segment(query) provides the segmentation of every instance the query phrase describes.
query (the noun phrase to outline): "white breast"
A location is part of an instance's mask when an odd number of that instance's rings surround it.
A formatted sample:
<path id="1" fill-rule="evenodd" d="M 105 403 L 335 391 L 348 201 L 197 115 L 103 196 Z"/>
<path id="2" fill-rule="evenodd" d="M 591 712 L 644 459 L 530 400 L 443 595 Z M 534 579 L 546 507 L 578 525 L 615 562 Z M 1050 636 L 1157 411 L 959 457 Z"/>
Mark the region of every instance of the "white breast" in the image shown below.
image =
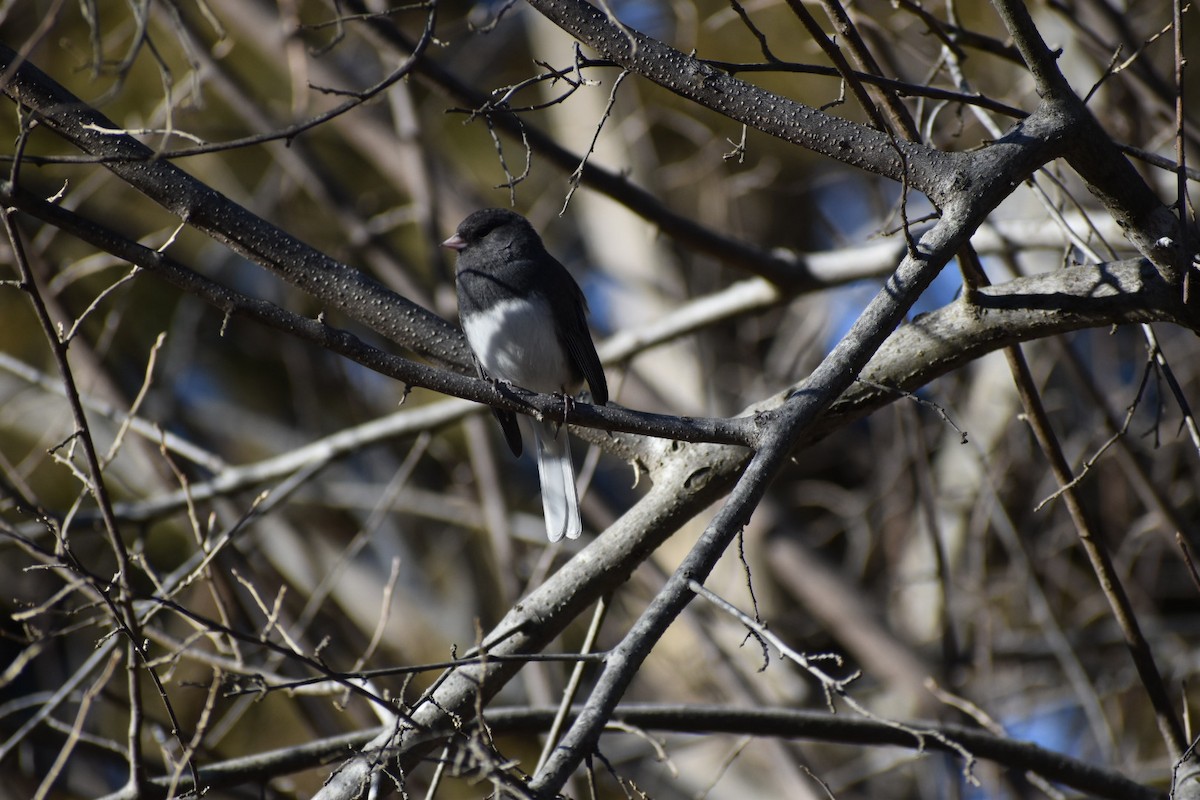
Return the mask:
<path id="1" fill-rule="evenodd" d="M 474 353 L 489 375 L 538 392 L 551 393 L 573 388 L 564 385 L 571 375 L 566 354 L 553 330 L 552 312 L 544 299 L 539 297 L 531 301 L 504 300 L 486 312 L 473 314 L 464 321 L 463 328 Z"/>

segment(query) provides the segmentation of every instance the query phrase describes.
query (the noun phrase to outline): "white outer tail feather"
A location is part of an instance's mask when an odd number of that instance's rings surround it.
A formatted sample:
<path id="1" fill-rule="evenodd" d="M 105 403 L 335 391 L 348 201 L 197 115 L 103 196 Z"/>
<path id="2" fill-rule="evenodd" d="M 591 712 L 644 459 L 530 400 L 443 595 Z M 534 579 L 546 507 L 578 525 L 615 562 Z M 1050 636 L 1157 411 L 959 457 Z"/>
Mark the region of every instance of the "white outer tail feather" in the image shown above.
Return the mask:
<path id="1" fill-rule="evenodd" d="M 568 433 L 565 427 L 559 427 L 555 423 L 534 421 L 533 429 L 544 514 L 548 538 L 551 543 L 559 541 L 564 535 L 570 539 L 578 538 L 582 531 L 573 464 L 571 459 Z"/>

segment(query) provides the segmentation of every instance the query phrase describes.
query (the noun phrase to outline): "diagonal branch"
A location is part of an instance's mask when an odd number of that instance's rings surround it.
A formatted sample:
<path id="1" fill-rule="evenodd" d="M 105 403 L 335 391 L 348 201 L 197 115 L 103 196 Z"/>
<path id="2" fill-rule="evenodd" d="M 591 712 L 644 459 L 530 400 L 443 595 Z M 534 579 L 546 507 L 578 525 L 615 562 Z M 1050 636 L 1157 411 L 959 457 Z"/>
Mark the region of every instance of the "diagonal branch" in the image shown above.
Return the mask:
<path id="1" fill-rule="evenodd" d="M 103 162 L 110 171 L 190 225 L 228 245 L 231 249 L 394 341 L 441 364 L 466 366 L 471 363 L 464 339 L 450 323 L 350 267 L 339 262 L 257 216 L 168 161 L 155 159 L 153 150 L 132 137 L 118 132 L 120 127 L 80 100 L 31 63 L 19 61 L 14 50 L 0 43 L 0 70 L 12 71 L 12 79 L 2 90 L 7 96 L 36 115 L 40 123 L 89 154 L 114 159 Z"/>
<path id="2" fill-rule="evenodd" d="M 688 586 L 691 581 L 703 582 L 736 536 L 744 529 L 770 483 L 784 465 L 799 440 L 823 413 L 850 385 L 920 295 L 955 252 L 959 243 L 965 243 L 980 220 L 948 215 L 923 236 L 918 246 L 908 255 L 835 348 L 779 409 L 760 415 L 763 432 L 760 445 L 726 502 L 662 589 L 617 646 L 612 649 L 594 689 L 576 721 L 531 784 L 536 791 L 548 795 L 558 791 L 581 762 L 594 751 L 600 734 L 645 659 L 669 626 L 695 595 Z"/>
<path id="3" fill-rule="evenodd" d="M 887 133 L 836 117 L 740 80 L 695 57 L 680 52 L 659 41 L 616 23 L 601 11 L 582 0 L 559 2 L 531 0 L 530 5 L 603 57 L 675 93 L 755 129 L 849 165 L 901 182 L 928 195 L 939 207 L 946 199 L 953 175 L 968 156 L 909 142 L 893 141 Z"/>

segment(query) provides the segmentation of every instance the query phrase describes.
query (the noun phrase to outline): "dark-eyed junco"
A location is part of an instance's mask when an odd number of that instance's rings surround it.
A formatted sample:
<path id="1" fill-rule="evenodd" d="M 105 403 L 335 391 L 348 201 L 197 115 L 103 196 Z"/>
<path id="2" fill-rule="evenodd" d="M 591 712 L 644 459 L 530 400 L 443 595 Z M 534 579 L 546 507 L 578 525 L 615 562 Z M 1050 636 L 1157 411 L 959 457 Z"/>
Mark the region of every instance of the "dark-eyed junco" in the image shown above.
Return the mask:
<path id="1" fill-rule="evenodd" d="M 483 209 L 468 216 L 442 245 L 458 251 L 456 277 L 460 322 L 483 375 L 542 393 L 576 394 L 587 380 L 594 404 L 604 405 L 609 395 L 604 373 L 587 327 L 585 295 L 566 269 L 546 250 L 537 232 L 523 216 L 505 209 Z M 580 536 L 582 528 L 566 426 L 536 420 L 532 422 L 547 532 L 551 542 Z M 511 412 L 496 412 L 514 455 L 521 454 L 521 440 L 515 417 Z"/>

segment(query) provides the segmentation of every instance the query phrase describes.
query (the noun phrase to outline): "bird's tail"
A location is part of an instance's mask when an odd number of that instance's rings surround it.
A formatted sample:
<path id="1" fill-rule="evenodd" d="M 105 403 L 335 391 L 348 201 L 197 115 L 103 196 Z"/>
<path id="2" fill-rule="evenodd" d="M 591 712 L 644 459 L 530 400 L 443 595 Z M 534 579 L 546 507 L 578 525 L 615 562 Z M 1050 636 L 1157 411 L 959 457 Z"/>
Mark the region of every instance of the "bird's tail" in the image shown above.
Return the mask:
<path id="1" fill-rule="evenodd" d="M 578 504 L 578 498 L 567 430 L 565 426 L 558 427 L 555 423 L 534 421 L 533 427 L 545 522 L 550 542 L 556 542 L 564 536 L 571 539 L 579 538 L 582 530 Z"/>

